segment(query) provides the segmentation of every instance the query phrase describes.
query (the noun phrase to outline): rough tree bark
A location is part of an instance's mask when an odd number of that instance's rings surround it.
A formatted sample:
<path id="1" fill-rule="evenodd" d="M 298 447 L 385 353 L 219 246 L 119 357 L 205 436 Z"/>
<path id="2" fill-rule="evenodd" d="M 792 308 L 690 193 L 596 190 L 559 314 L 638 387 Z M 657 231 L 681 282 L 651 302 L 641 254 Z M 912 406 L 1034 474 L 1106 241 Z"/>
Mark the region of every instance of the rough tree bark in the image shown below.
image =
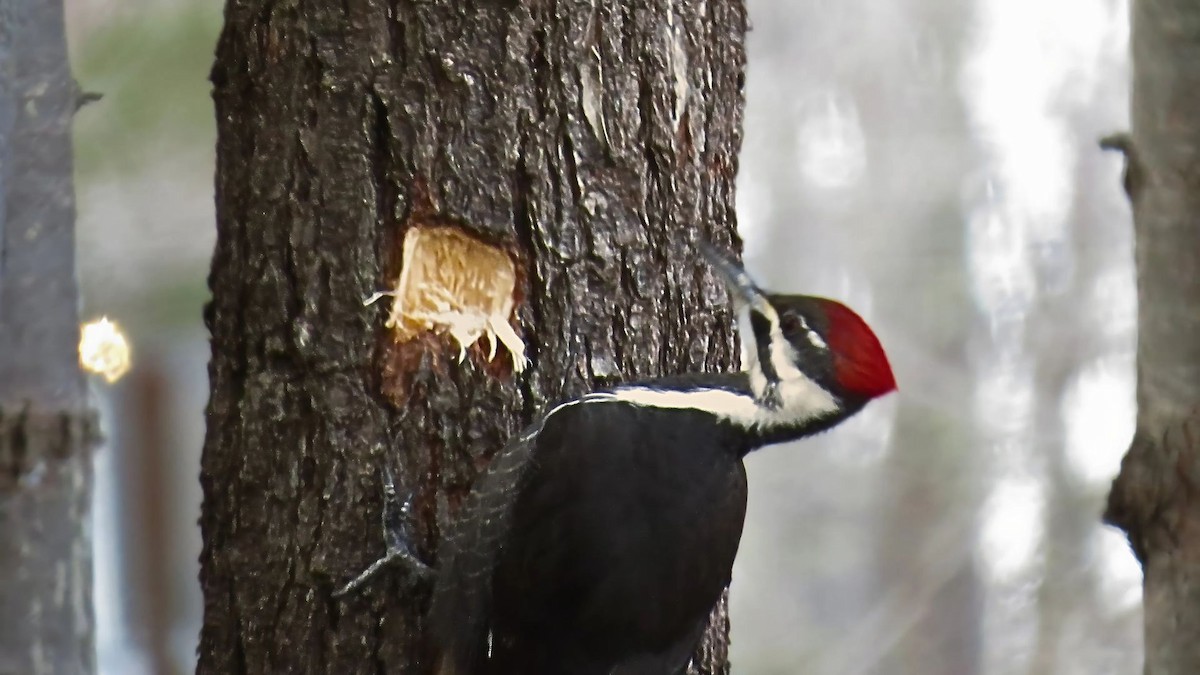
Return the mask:
<path id="1" fill-rule="evenodd" d="M 734 237 L 733 184 L 740 141 L 745 15 L 742 1 L 671 0 L 595 2 L 356 0 L 229 0 L 213 73 L 218 124 L 217 235 L 206 320 L 212 334 L 211 389 L 201 480 L 204 487 L 202 581 L 205 604 L 198 673 L 422 673 L 428 666 L 419 649 L 425 599 L 396 569 L 376 579 L 358 595 L 335 601 L 330 592 L 380 554 L 380 467 L 394 466 L 414 493 L 422 556 L 435 560 L 439 518 L 449 518 L 486 461 L 539 407 L 614 380 L 699 368 L 724 369 L 734 365 L 734 336 L 723 292 L 682 241 L 698 234 L 722 242 Z M 362 307 L 365 296 L 396 284 L 404 236 L 431 227 L 459 231 L 513 256 L 517 279 L 513 320 L 528 346 L 531 368 L 515 375 L 503 350 L 490 364 L 486 348 L 473 347 L 463 363 L 449 337 L 427 333 L 397 345 L 381 307 Z M 727 619 L 722 603 L 703 647 L 696 672 L 726 672 Z"/>
<path id="2" fill-rule="evenodd" d="M 75 274 L 74 217 L 70 123 L 80 97 L 68 68 L 62 2 L 48 0 L 17 0 L 0 3 L 0 673 L 73 675 L 94 672 L 90 539 L 86 536 L 95 422 L 87 407 L 85 380 L 78 365 L 78 293 Z"/>
<path id="3" fill-rule="evenodd" d="M 1145 672 L 1149 675 L 1182 675 L 1200 672 L 1200 497 L 1200 161 L 1200 6 L 1188 0 L 1133 0 L 1131 38 L 1133 69 L 1132 140 L 1124 144 L 1128 160 L 1126 183 L 1134 212 L 1139 300 L 1137 366 L 1137 423 L 1135 436 L 1111 491 L 1105 520 L 1124 529 L 1144 570 Z"/>

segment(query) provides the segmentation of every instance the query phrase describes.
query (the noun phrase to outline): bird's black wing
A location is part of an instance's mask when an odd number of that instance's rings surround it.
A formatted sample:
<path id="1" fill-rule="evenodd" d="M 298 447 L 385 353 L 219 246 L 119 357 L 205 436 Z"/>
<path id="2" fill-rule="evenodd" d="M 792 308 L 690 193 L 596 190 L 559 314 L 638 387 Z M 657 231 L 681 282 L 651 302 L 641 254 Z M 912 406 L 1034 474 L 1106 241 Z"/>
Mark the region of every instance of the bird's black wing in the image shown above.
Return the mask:
<path id="1" fill-rule="evenodd" d="M 607 675 L 682 675 L 686 672 L 708 624 L 707 615 L 689 631 L 669 647 L 661 652 L 650 654 L 642 654 L 629 659 L 613 668 Z"/>
<path id="2" fill-rule="evenodd" d="M 437 656 L 436 675 L 474 675 L 485 657 L 484 651 L 490 628 L 493 570 L 500 543 L 508 531 L 512 508 L 529 464 L 543 420 L 539 420 L 515 438 L 493 459 L 487 471 L 479 478 L 441 544 L 438 557 L 437 572 L 428 618 L 430 633 Z"/>

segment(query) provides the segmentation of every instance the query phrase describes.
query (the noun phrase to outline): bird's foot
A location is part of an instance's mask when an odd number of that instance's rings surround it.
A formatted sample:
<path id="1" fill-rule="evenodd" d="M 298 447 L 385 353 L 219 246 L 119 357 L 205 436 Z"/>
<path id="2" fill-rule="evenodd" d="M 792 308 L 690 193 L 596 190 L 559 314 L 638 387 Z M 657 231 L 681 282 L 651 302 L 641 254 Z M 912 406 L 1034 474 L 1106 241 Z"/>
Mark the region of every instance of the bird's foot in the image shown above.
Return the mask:
<path id="1" fill-rule="evenodd" d="M 394 474 L 390 468 L 384 467 L 383 474 L 384 505 L 382 511 L 382 525 L 384 540 L 387 546 L 386 553 L 353 579 L 333 593 L 333 597 L 343 597 L 357 590 L 385 567 L 395 562 L 399 562 L 414 585 L 426 584 L 433 577 L 433 569 L 421 559 L 415 552 L 413 544 L 415 537 L 411 520 L 412 494 L 408 494 L 403 498 L 399 497 Z"/>

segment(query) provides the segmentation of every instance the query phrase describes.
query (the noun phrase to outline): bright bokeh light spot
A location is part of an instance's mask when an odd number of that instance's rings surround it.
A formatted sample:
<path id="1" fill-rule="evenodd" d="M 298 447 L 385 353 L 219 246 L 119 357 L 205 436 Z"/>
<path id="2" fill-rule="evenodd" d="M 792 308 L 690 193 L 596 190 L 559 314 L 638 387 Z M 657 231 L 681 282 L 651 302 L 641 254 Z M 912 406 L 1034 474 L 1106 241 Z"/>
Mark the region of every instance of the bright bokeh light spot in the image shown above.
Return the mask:
<path id="1" fill-rule="evenodd" d="M 1109 606 L 1121 610 L 1131 609 L 1141 602 L 1143 573 L 1140 566 L 1123 534 L 1112 527 L 1100 527 L 1093 541 L 1100 567 L 1100 591 Z"/>
<path id="2" fill-rule="evenodd" d="M 842 97 L 830 92 L 811 105 L 802 106 L 797 142 L 797 151 L 801 172 L 809 183 L 821 189 L 834 189 L 850 186 L 860 179 L 866 169 L 866 145 L 856 106 L 848 97 Z"/>
<path id="3" fill-rule="evenodd" d="M 1088 483 L 1095 484 L 1109 481 L 1118 473 L 1121 460 L 1133 435 L 1135 422 L 1135 406 L 1133 382 L 1133 353 L 1125 353 L 1106 358 L 1083 370 L 1071 385 L 1062 402 L 1062 413 L 1065 419 L 1067 457 L 1074 474 Z"/>
<path id="4" fill-rule="evenodd" d="M 1028 570 L 1035 563 L 1043 536 L 1043 515 L 1045 499 L 1042 486 L 1035 478 L 1028 476 L 1009 476 L 999 481 L 993 489 L 984 507 L 981 544 L 987 569 L 994 580 L 1001 583 L 1012 581 Z"/>
<path id="5" fill-rule="evenodd" d="M 117 324 L 105 317 L 85 324 L 81 328 L 81 338 L 79 346 L 80 363 L 88 371 L 103 376 L 108 383 L 114 383 L 124 375 L 131 368 L 131 351 L 128 341 Z"/>

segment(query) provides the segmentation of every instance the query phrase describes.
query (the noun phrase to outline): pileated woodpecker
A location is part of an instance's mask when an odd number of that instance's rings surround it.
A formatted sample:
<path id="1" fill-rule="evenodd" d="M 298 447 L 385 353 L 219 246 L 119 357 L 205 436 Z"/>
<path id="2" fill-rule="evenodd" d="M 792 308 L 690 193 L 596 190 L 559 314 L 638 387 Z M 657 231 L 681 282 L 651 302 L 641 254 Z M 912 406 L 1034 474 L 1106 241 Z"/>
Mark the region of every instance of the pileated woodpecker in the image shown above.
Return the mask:
<path id="1" fill-rule="evenodd" d="M 673 675 L 685 671 L 711 610 L 729 581 L 743 526 L 747 495 L 743 458 L 754 449 L 827 430 L 859 411 L 868 401 L 896 389 L 891 367 L 875 334 L 857 314 L 839 302 L 819 297 L 765 293 L 733 262 L 703 244 L 701 248 L 734 295 L 742 334 L 745 370 L 739 373 L 697 373 L 627 384 L 572 400 L 546 411 L 502 450 L 476 484 L 439 550 L 428 624 L 436 656 L 436 675 Z M 406 543 L 400 557 L 412 558 Z"/>

